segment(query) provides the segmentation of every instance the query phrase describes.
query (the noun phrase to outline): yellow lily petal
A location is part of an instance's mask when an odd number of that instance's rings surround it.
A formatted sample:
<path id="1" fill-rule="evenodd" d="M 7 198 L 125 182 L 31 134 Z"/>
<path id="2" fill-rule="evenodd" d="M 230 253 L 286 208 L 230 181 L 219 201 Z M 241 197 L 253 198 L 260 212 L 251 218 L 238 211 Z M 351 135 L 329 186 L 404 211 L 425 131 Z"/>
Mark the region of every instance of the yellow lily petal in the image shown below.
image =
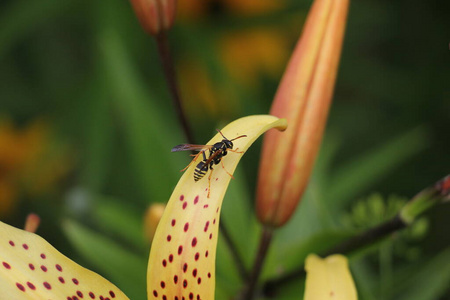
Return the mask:
<path id="1" fill-rule="evenodd" d="M 243 153 L 231 152 L 222 159 L 223 167 L 219 164 L 215 166 L 211 178 L 210 195 L 208 199 L 209 179 L 209 172 L 198 182 L 194 182 L 194 168 L 203 159 L 199 156 L 184 173 L 170 198 L 155 234 L 150 254 L 147 277 L 148 283 L 148 299 L 177 300 L 214 300 L 215 280 L 215 261 L 220 211 L 223 198 L 231 177 L 226 172 L 233 173 Z M 263 133 L 272 128 L 283 130 L 287 127 L 286 120 L 267 115 L 243 117 L 227 125 L 221 132 L 230 140 L 241 135 L 248 135 L 233 142 L 235 150 L 245 152 L 252 143 Z M 206 144 L 213 144 L 222 140 L 222 136 L 218 134 Z"/>
<path id="2" fill-rule="evenodd" d="M 333 300 L 357 300 L 357 292 L 350 272 L 348 266 L 348 262 L 346 257 L 342 255 L 336 254 L 323 259 L 311 253 L 306 259 L 305 267 L 307 274 L 304 300 L 324 300 L 328 299 Z"/>
<path id="3" fill-rule="evenodd" d="M 17 300 L 28 299 L 103 299 L 128 299 L 117 287 L 97 274 L 80 266 L 63 255 L 38 235 L 15 228 L 4 223 L 0 222 L 0 298 Z"/>

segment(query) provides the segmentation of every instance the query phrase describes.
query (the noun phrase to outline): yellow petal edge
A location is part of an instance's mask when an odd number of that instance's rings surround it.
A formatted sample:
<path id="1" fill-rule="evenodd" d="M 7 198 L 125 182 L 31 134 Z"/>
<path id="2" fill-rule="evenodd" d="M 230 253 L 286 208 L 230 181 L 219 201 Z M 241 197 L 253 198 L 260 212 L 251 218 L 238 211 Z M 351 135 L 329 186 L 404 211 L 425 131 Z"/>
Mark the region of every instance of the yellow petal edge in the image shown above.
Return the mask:
<path id="1" fill-rule="evenodd" d="M 128 299 L 117 287 L 96 273 L 82 267 L 60 253 L 46 241 L 38 235 L 15 228 L 0 221 L 0 299 L 12 299 L 16 300 L 29 299 L 64 299 L 102 299 L 119 300 Z"/>
<path id="2" fill-rule="evenodd" d="M 348 267 L 348 262 L 346 257 L 339 254 L 328 256 L 327 258 L 323 259 L 314 254 L 310 254 L 306 259 L 305 268 L 307 274 L 304 300 L 357 300 L 357 294 L 354 282 Z"/>
<path id="3" fill-rule="evenodd" d="M 147 278 L 148 299 L 160 300 L 214 300 L 215 282 L 215 261 L 219 220 L 222 201 L 231 178 L 228 173 L 233 173 L 243 153 L 229 152 L 222 159 L 223 164 L 215 165 L 209 182 L 210 170 L 200 181 L 194 182 L 194 171 L 197 164 L 201 161 L 203 157 L 198 157 L 183 174 L 170 198 L 155 234 L 150 253 Z M 283 130 L 288 126 L 286 120 L 267 115 L 258 115 L 241 118 L 229 124 L 221 130 L 226 138 L 231 139 L 241 135 L 248 136 L 233 141 L 233 149 L 244 153 L 256 139 L 266 131 L 272 128 Z M 222 136 L 218 133 L 206 144 L 210 145 L 222 141 Z"/>

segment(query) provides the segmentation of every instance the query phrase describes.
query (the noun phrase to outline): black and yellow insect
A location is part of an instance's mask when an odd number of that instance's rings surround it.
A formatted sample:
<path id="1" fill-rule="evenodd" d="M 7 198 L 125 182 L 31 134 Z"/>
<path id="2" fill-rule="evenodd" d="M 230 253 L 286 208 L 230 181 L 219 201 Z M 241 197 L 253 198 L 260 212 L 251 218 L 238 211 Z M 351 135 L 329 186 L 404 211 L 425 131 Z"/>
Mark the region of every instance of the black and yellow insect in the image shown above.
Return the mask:
<path id="1" fill-rule="evenodd" d="M 181 144 L 176 146 L 172 148 L 171 152 L 186 151 L 190 150 L 193 151 L 200 151 L 195 156 L 193 160 L 187 167 L 182 170 L 183 171 L 189 167 L 196 159 L 199 155 L 203 155 L 203 159 L 197 165 L 194 172 L 194 181 L 198 181 L 204 177 L 209 170 L 211 170 L 210 174 L 209 179 L 210 180 L 213 168 L 213 166 L 218 164 L 222 161 L 222 168 L 223 166 L 222 158 L 227 155 L 228 151 L 237 152 L 236 150 L 233 150 L 233 145 L 232 141 L 246 136 L 247 135 L 242 135 L 230 140 L 223 135 L 220 130 L 217 130 L 223 137 L 222 141 L 218 142 L 213 145 L 205 145 L 185 144 Z M 206 153 L 209 149 L 209 156 L 207 157 Z M 231 176 L 231 173 L 226 172 Z"/>

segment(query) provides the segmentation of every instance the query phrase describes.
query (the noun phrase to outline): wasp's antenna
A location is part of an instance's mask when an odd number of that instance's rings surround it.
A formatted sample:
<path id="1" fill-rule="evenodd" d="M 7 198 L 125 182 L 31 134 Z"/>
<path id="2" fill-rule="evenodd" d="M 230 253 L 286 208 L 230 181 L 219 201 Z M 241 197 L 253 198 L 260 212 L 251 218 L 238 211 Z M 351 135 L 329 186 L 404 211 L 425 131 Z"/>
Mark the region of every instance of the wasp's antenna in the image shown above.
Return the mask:
<path id="1" fill-rule="evenodd" d="M 243 135 L 239 136 L 229 141 L 233 141 L 240 138 L 247 137 L 246 135 Z"/>
<path id="2" fill-rule="evenodd" d="M 228 140 L 222 133 L 219 129 L 216 129 L 222 136 L 225 140 Z"/>

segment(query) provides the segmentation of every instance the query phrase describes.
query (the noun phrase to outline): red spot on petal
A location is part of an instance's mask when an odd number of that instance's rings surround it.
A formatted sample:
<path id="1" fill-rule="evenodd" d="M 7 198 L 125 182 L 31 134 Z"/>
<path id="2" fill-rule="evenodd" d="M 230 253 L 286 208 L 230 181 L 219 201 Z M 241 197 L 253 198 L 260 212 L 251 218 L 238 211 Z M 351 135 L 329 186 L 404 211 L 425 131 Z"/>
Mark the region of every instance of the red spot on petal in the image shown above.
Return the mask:
<path id="1" fill-rule="evenodd" d="M 192 300 L 194 296 L 192 292 L 189 294 L 189 299 L 191 299 Z"/>
<path id="2" fill-rule="evenodd" d="M 209 271 L 207 275 L 209 279 L 210 277 L 211 279 L 211 273 Z"/>
<path id="3" fill-rule="evenodd" d="M 171 253 L 168 258 L 170 263 L 173 261 L 173 256 Z"/>
<path id="4" fill-rule="evenodd" d="M 178 282 L 178 276 L 176 275 L 175 274 L 173 279 L 175 284 Z"/>
<path id="5" fill-rule="evenodd" d="M 41 255 L 40 253 L 40 257 L 43 259 L 46 259 L 46 255 L 43 253 Z"/>
<path id="6" fill-rule="evenodd" d="M 178 255 L 181 255 L 183 250 L 183 246 L 180 245 L 178 248 Z"/>
<path id="7" fill-rule="evenodd" d="M 184 232 L 187 232 L 189 228 L 189 223 L 185 223 L 184 228 Z"/>
<path id="8" fill-rule="evenodd" d="M 205 257 L 208 257 L 209 252 L 207 250 L 205 253 Z"/>
<path id="9" fill-rule="evenodd" d="M 216 223 L 216 219 L 214 219 L 213 222 L 214 225 Z"/>
<path id="10" fill-rule="evenodd" d="M 165 300 L 167 300 L 167 296 L 165 295 L 163 295 L 162 299 Z"/>
<path id="11" fill-rule="evenodd" d="M 73 283 L 76 285 L 80 284 L 79 283 L 79 282 L 76 278 L 72 278 Z"/>
<path id="12" fill-rule="evenodd" d="M 198 260 L 200 256 L 198 252 L 197 252 L 194 257 L 195 259 L 196 262 Z"/>
<path id="13" fill-rule="evenodd" d="M 62 272 L 62 267 L 58 264 L 56 264 L 55 267 L 59 272 Z"/>
<path id="14" fill-rule="evenodd" d="M 25 288 L 22 284 L 18 283 L 16 283 L 17 288 L 22 291 L 25 292 Z"/>
<path id="15" fill-rule="evenodd" d="M 40 266 L 42 267 L 40 267 L 42 271 L 47 272 L 47 267 L 43 265 Z"/>
<path id="16" fill-rule="evenodd" d="M 197 244 L 197 238 L 195 237 L 193 238 L 191 243 L 192 247 L 195 247 Z"/>
<path id="17" fill-rule="evenodd" d="M 43 285 L 46 289 L 50 290 L 51 289 L 51 285 L 47 282 L 44 282 Z"/>
<path id="18" fill-rule="evenodd" d="M 28 248 L 30 247 L 26 244 L 23 244 L 22 247 L 26 250 L 30 249 Z"/>
<path id="19" fill-rule="evenodd" d="M 90 298 L 95 299 L 95 294 L 93 292 L 89 292 L 89 294 Z"/>
<path id="20" fill-rule="evenodd" d="M 184 195 L 180 195 L 180 199 L 179 197 L 180 201 L 182 201 L 184 200 Z"/>
<path id="21" fill-rule="evenodd" d="M 110 296 L 113 298 L 115 298 L 115 293 L 113 291 L 109 291 Z"/>
<path id="22" fill-rule="evenodd" d="M 183 268 L 183 272 L 186 273 L 188 267 L 187 263 L 184 263 Z"/>
<path id="23" fill-rule="evenodd" d="M 76 292 L 79 297 L 82 298 L 83 298 L 83 293 L 80 291 L 78 291 Z"/>
<path id="24" fill-rule="evenodd" d="M 165 289 L 163 288 L 165 288 L 165 283 L 166 282 L 162 281 L 160 283 L 161 288 Z"/>
<path id="25" fill-rule="evenodd" d="M 188 283 L 186 279 L 184 279 L 183 282 L 183 286 L 185 289 L 188 285 Z"/>
<path id="26" fill-rule="evenodd" d="M 32 282 L 27 282 L 27 286 L 32 290 L 35 290 L 36 289 L 34 285 L 35 284 L 30 283 Z"/>
<path id="27" fill-rule="evenodd" d="M 197 195 L 194 200 L 194 205 L 198 203 L 199 199 L 199 196 Z"/>
<path id="28" fill-rule="evenodd" d="M 197 280 L 197 283 L 200 284 L 201 284 L 201 278 L 200 276 Z"/>
<path id="29" fill-rule="evenodd" d="M 208 209 L 208 205 L 206 204 L 202 207 L 206 209 L 207 207 Z"/>
<path id="30" fill-rule="evenodd" d="M 209 239 L 212 239 L 212 232 L 209 236 Z"/>
<path id="31" fill-rule="evenodd" d="M 184 202 L 182 206 L 183 209 L 186 209 L 187 205 L 187 202 Z"/>
<path id="32" fill-rule="evenodd" d="M 165 259 L 162 261 L 162 264 L 165 268 L 167 265 L 167 261 Z"/>
<path id="33" fill-rule="evenodd" d="M 168 235 L 167 237 L 167 241 L 170 242 L 171 240 L 171 235 Z"/>
<path id="34" fill-rule="evenodd" d="M 204 232 L 207 232 L 210 222 L 208 220 L 205 224 L 204 228 Z"/>
<path id="35" fill-rule="evenodd" d="M 11 267 L 8 263 L 4 262 L 2 263 L 5 268 L 7 269 L 11 269 Z"/>
<path id="36" fill-rule="evenodd" d="M 174 220 L 173 218 L 171 222 L 172 227 L 175 226 L 176 222 L 175 218 Z"/>
<path id="37" fill-rule="evenodd" d="M 10 239 L 9 243 L 11 246 L 15 246 L 15 243 L 11 240 Z"/>
<path id="38" fill-rule="evenodd" d="M 158 295 L 157 291 L 155 290 L 153 290 L 153 293 L 154 297 L 157 297 Z"/>
<path id="39" fill-rule="evenodd" d="M 193 277 L 196 277 L 197 275 L 197 269 L 195 268 L 192 273 Z"/>
<path id="40" fill-rule="evenodd" d="M 58 279 L 61 283 L 65 283 L 65 281 L 63 277 L 58 277 Z"/>
<path id="41" fill-rule="evenodd" d="M 31 270 L 35 270 L 35 269 L 34 265 L 30 263 L 29 265 L 28 265 Z"/>

